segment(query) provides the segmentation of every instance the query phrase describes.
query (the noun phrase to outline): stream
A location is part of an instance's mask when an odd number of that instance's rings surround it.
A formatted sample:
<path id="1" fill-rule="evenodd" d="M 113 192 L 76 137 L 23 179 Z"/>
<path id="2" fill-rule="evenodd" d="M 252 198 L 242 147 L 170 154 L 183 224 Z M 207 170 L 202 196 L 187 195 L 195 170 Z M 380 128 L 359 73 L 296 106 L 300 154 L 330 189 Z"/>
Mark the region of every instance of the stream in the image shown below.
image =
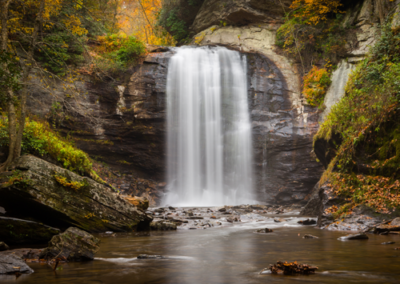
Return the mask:
<path id="1" fill-rule="evenodd" d="M 132 234 L 118 234 L 110 236 L 101 235 L 101 248 L 94 261 L 62 264 L 55 272 L 47 264 L 29 263 L 36 272 L 30 275 L 21 275 L 18 279 L 14 276 L 0 276 L 0 283 L 113 283 L 172 283 L 176 284 L 185 283 L 313 283 L 400 283 L 400 273 L 398 266 L 400 251 L 394 249 L 399 243 L 400 236 L 391 236 L 369 235 L 369 240 L 340 241 L 336 239 L 350 232 L 335 232 L 317 229 L 313 226 L 301 226 L 297 222 L 306 218 L 299 218 L 292 214 L 278 215 L 288 221 L 275 223 L 272 215 L 265 216 L 261 221 L 251 216 L 255 214 L 241 215 L 242 222 L 234 223 L 223 223 L 223 226 L 197 230 L 181 229 L 175 231 L 151 232 L 150 236 L 136 236 Z M 315 275 L 305 276 L 281 276 L 268 273 L 260 274 L 262 270 L 278 260 L 311 264 L 320 267 Z M 162 255 L 167 259 L 136 259 L 139 254 Z M 256 233 L 255 229 L 267 228 L 273 229 L 273 233 L 263 234 Z M 302 239 L 303 234 L 310 234 L 320 237 L 317 239 Z M 382 245 L 381 242 L 395 241 L 395 245 Z"/>

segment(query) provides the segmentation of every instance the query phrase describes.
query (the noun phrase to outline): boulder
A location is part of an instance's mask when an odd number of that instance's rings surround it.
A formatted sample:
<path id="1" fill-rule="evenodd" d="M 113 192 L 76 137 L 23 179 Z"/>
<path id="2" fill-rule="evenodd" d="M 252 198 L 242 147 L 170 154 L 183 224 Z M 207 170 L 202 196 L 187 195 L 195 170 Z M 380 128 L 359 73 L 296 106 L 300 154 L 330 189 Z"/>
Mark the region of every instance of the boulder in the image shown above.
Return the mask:
<path id="1" fill-rule="evenodd" d="M 150 223 L 150 229 L 156 231 L 163 231 L 176 230 L 177 228 L 177 224 L 174 222 L 169 221 L 165 220 L 156 220 Z"/>
<path id="2" fill-rule="evenodd" d="M 291 275 L 302 274 L 304 275 L 315 274 L 315 271 L 318 270 L 318 267 L 313 266 L 306 264 L 298 264 L 296 261 L 292 263 L 291 263 L 279 261 L 275 264 L 274 265 L 270 265 L 269 270 L 270 270 L 272 274 L 285 275 Z"/>
<path id="3" fill-rule="evenodd" d="M 390 225 L 395 226 L 400 226 L 400 217 L 398 217 L 394 219 L 390 222 Z"/>
<path id="4" fill-rule="evenodd" d="M 51 259 L 58 258 L 65 259 L 69 261 L 77 261 L 94 260 L 94 254 L 99 250 L 99 246 L 100 240 L 96 238 L 92 235 L 84 231 L 74 227 L 72 227 L 67 229 L 64 233 L 54 236 L 49 243 L 47 248 L 42 251 L 40 255 L 40 259 Z"/>
<path id="5" fill-rule="evenodd" d="M 31 221 L 14 218 L 0 217 L 0 239 L 10 244 L 18 244 L 25 243 L 23 244 L 34 243 L 46 243 L 51 240 L 52 237 L 60 233 L 59 229 L 44 225 L 44 224 Z"/>
<path id="6" fill-rule="evenodd" d="M 366 235 L 367 234 L 361 233 L 359 234 L 352 234 L 348 235 L 338 238 L 338 240 L 343 240 L 341 241 L 350 240 L 366 240 L 370 238 Z"/>
<path id="7" fill-rule="evenodd" d="M 0 251 L 5 251 L 9 249 L 8 245 L 6 243 L 2 242 L 0 242 Z"/>
<path id="8" fill-rule="evenodd" d="M 18 273 L 29 274 L 34 272 L 24 261 L 23 259 L 15 255 L 11 254 L 6 254 L 0 253 L 0 274 L 16 274 Z"/>
<path id="9" fill-rule="evenodd" d="M 133 197 L 124 197 L 127 201 L 135 206 L 139 209 L 144 211 L 148 209 L 149 205 L 149 201 L 147 198 L 143 197 L 140 197 L 137 196 Z"/>
<path id="10" fill-rule="evenodd" d="M 280 223 L 281 222 L 285 222 L 286 220 L 287 219 L 279 218 L 274 218 L 274 222 Z"/>
<path id="11" fill-rule="evenodd" d="M 311 219 L 305 219 L 307 220 L 302 220 L 298 221 L 299 224 L 306 225 L 315 225 L 317 222 L 315 220 Z"/>
<path id="12" fill-rule="evenodd" d="M 0 188 L 0 206 L 4 207 L 8 215 L 20 218 L 31 218 L 52 226 L 56 226 L 62 229 L 74 226 L 90 232 L 119 231 L 130 231 L 148 227 L 152 217 L 137 209 L 110 188 L 86 177 L 81 176 L 31 155 L 23 155 L 13 163 L 13 167 L 20 170 L 19 175 L 28 182 L 15 184 L 3 184 Z M 77 190 L 70 188 L 57 182 L 56 176 L 66 177 L 68 181 L 75 182 L 82 186 Z"/>
<path id="13" fill-rule="evenodd" d="M 274 231 L 271 229 L 265 228 L 263 229 L 259 229 L 255 232 L 260 233 L 270 233 Z"/>

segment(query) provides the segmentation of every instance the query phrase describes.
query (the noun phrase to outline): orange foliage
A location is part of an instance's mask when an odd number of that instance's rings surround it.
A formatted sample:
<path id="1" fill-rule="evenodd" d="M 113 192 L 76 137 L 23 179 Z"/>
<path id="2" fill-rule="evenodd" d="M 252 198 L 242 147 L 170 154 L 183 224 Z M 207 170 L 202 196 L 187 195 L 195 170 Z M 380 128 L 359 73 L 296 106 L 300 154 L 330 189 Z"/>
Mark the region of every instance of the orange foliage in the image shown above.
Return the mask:
<path id="1" fill-rule="evenodd" d="M 119 14 L 119 22 L 118 20 L 119 27 L 126 35 L 133 35 L 140 40 L 148 44 L 159 45 L 174 45 L 175 43 L 171 35 L 170 35 L 165 31 L 160 30 L 160 27 L 156 27 L 157 17 L 162 7 L 162 0 L 125 0 L 121 6 Z"/>
<path id="2" fill-rule="evenodd" d="M 391 214 L 390 209 L 397 208 L 400 204 L 400 195 L 398 194 L 400 189 L 400 180 L 392 180 L 391 178 L 380 176 L 356 175 L 358 176 L 340 173 L 332 173 L 332 183 L 331 185 L 335 194 L 349 197 L 348 200 L 353 202 L 353 207 L 363 203 L 380 213 L 387 214 Z"/>
<path id="3" fill-rule="evenodd" d="M 321 104 L 327 89 L 331 82 L 328 71 L 324 68 L 320 69 L 316 66 L 313 66 L 309 73 L 304 77 L 303 93 L 309 104 L 313 106 L 317 106 Z"/>
<path id="4" fill-rule="evenodd" d="M 295 13 L 296 17 L 306 18 L 309 24 L 315 25 L 322 21 L 327 20 L 327 13 L 341 13 L 338 7 L 342 6 L 339 0 L 295 0 L 292 4 L 290 8 L 300 10 Z"/>

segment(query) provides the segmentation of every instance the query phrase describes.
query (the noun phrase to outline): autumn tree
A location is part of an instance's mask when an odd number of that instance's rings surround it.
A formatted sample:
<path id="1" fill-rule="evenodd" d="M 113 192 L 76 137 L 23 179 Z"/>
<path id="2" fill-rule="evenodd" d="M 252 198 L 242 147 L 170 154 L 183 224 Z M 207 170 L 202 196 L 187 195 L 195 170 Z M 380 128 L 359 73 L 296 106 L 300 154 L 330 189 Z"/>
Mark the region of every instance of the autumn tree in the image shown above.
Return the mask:
<path id="1" fill-rule="evenodd" d="M 40 78 L 44 85 L 49 86 L 48 80 L 54 78 L 65 80 L 59 76 L 62 69 L 68 69 L 68 58 L 64 55 L 68 54 L 71 42 L 75 42 L 89 33 L 84 22 L 91 17 L 94 21 L 98 20 L 91 15 L 91 10 L 90 1 L 80 0 L 73 1 L 57 0 L 0 0 L 1 20 L 1 62 L 2 72 L 0 72 L 1 100 L 0 102 L 7 112 L 7 120 L 9 141 L 8 146 L 8 156 L 6 160 L 0 167 L 0 171 L 5 171 L 12 161 L 21 155 L 21 146 L 27 112 L 26 103 L 33 73 Z M 65 37 L 69 37 L 69 42 L 65 41 Z"/>
<path id="2" fill-rule="evenodd" d="M 295 0 L 292 4 L 290 8 L 295 11 L 294 16 L 299 17 L 306 19 L 308 24 L 315 25 L 322 21 L 326 20 L 329 13 L 339 13 L 341 4 L 339 0 Z"/>

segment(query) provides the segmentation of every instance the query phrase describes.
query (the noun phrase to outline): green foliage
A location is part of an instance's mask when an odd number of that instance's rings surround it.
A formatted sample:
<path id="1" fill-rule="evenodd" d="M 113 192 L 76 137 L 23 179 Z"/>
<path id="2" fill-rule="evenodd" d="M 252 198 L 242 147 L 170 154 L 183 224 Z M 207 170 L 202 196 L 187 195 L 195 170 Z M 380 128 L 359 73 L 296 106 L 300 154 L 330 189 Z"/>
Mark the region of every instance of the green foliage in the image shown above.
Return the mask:
<path id="1" fill-rule="evenodd" d="M 346 42 L 346 29 L 341 26 L 342 15 L 339 13 L 335 19 L 327 19 L 311 25 L 309 18 L 298 17 L 299 10 L 290 13 L 286 15 L 285 23 L 278 29 L 276 39 L 276 45 L 283 49 L 287 55 L 302 63 L 304 75 L 316 64 L 324 65 L 329 62 L 337 64 L 339 60 L 346 52 L 345 44 Z"/>
<path id="2" fill-rule="evenodd" d="M 7 183 L 9 185 L 15 185 L 22 188 L 26 188 L 30 186 L 32 182 L 32 180 L 23 178 L 20 171 L 16 169 L 10 177 Z"/>
<path id="3" fill-rule="evenodd" d="M 19 63 L 19 58 L 12 54 L 4 51 L 0 51 L 0 104 L 5 102 L 3 101 L 6 97 L 6 94 L 3 93 L 5 90 L 10 89 L 17 91 L 22 87 L 19 80 L 20 80 L 22 70 Z"/>
<path id="4" fill-rule="evenodd" d="M 399 190 L 400 186 L 400 173 L 399 169 L 400 159 L 400 118 L 398 114 L 400 110 L 400 35 L 393 34 L 389 25 L 383 27 L 381 39 L 377 42 L 367 58 L 360 63 L 349 79 L 346 89 L 345 97 L 334 106 L 314 139 L 331 139 L 334 134 L 340 134 L 342 142 L 338 147 L 336 156 L 331 162 L 324 176 L 330 180 L 335 191 L 339 195 L 345 196 L 351 203 L 356 205 L 365 204 L 382 213 L 388 213 L 390 209 L 400 206 Z"/>
<path id="5" fill-rule="evenodd" d="M 126 65 L 127 64 L 137 60 L 141 55 L 145 53 L 145 48 L 144 44 L 132 36 L 125 37 L 121 37 L 117 35 L 112 35 L 108 37 L 112 43 L 115 48 L 110 54 L 111 57 L 122 64 Z"/>
<path id="6" fill-rule="evenodd" d="M 96 49 L 103 56 L 100 58 L 98 58 L 98 65 L 104 69 L 112 70 L 123 69 L 129 66 L 129 65 L 137 63 L 140 57 L 144 55 L 146 51 L 144 44 L 133 36 L 127 36 L 123 34 L 112 34 L 112 35 L 97 37 L 101 44 L 102 45 Z"/>
<path id="7" fill-rule="evenodd" d="M 49 155 L 53 158 L 62 163 L 63 167 L 76 173 L 82 175 L 86 175 L 90 176 L 97 181 L 102 182 L 95 172 L 92 168 L 92 163 L 88 155 L 84 152 L 76 148 L 73 143 L 63 138 L 49 128 L 49 124 L 27 119 L 23 135 L 22 148 L 22 153 L 34 154 L 40 156 Z M 8 137 L 8 132 L 7 121 L 0 120 L 0 148 L 7 147 L 9 142 Z"/>
<path id="8" fill-rule="evenodd" d="M 165 28 L 170 31 L 171 34 L 173 34 L 174 39 L 179 42 L 184 41 L 188 36 L 188 30 L 184 21 L 179 18 L 177 13 L 177 9 L 174 9 L 169 12 L 168 18 L 167 16 L 165 23 Z"/>
<path id="9" fill-rule="evenodd" d="M 84 44 L 84 37 L 76 37 L 66 30 L 54 29 L 52 31 L 43 37 L 43 45 L 35 54 L 36 59 L 41 62 L 42 66 L 57 75 L 62 76 L 66 75 L 67 69 L 69 65 L 74 65 L 76 66 L 84 62 L 83 54 L 84 50 L 83 46 Z"/>

